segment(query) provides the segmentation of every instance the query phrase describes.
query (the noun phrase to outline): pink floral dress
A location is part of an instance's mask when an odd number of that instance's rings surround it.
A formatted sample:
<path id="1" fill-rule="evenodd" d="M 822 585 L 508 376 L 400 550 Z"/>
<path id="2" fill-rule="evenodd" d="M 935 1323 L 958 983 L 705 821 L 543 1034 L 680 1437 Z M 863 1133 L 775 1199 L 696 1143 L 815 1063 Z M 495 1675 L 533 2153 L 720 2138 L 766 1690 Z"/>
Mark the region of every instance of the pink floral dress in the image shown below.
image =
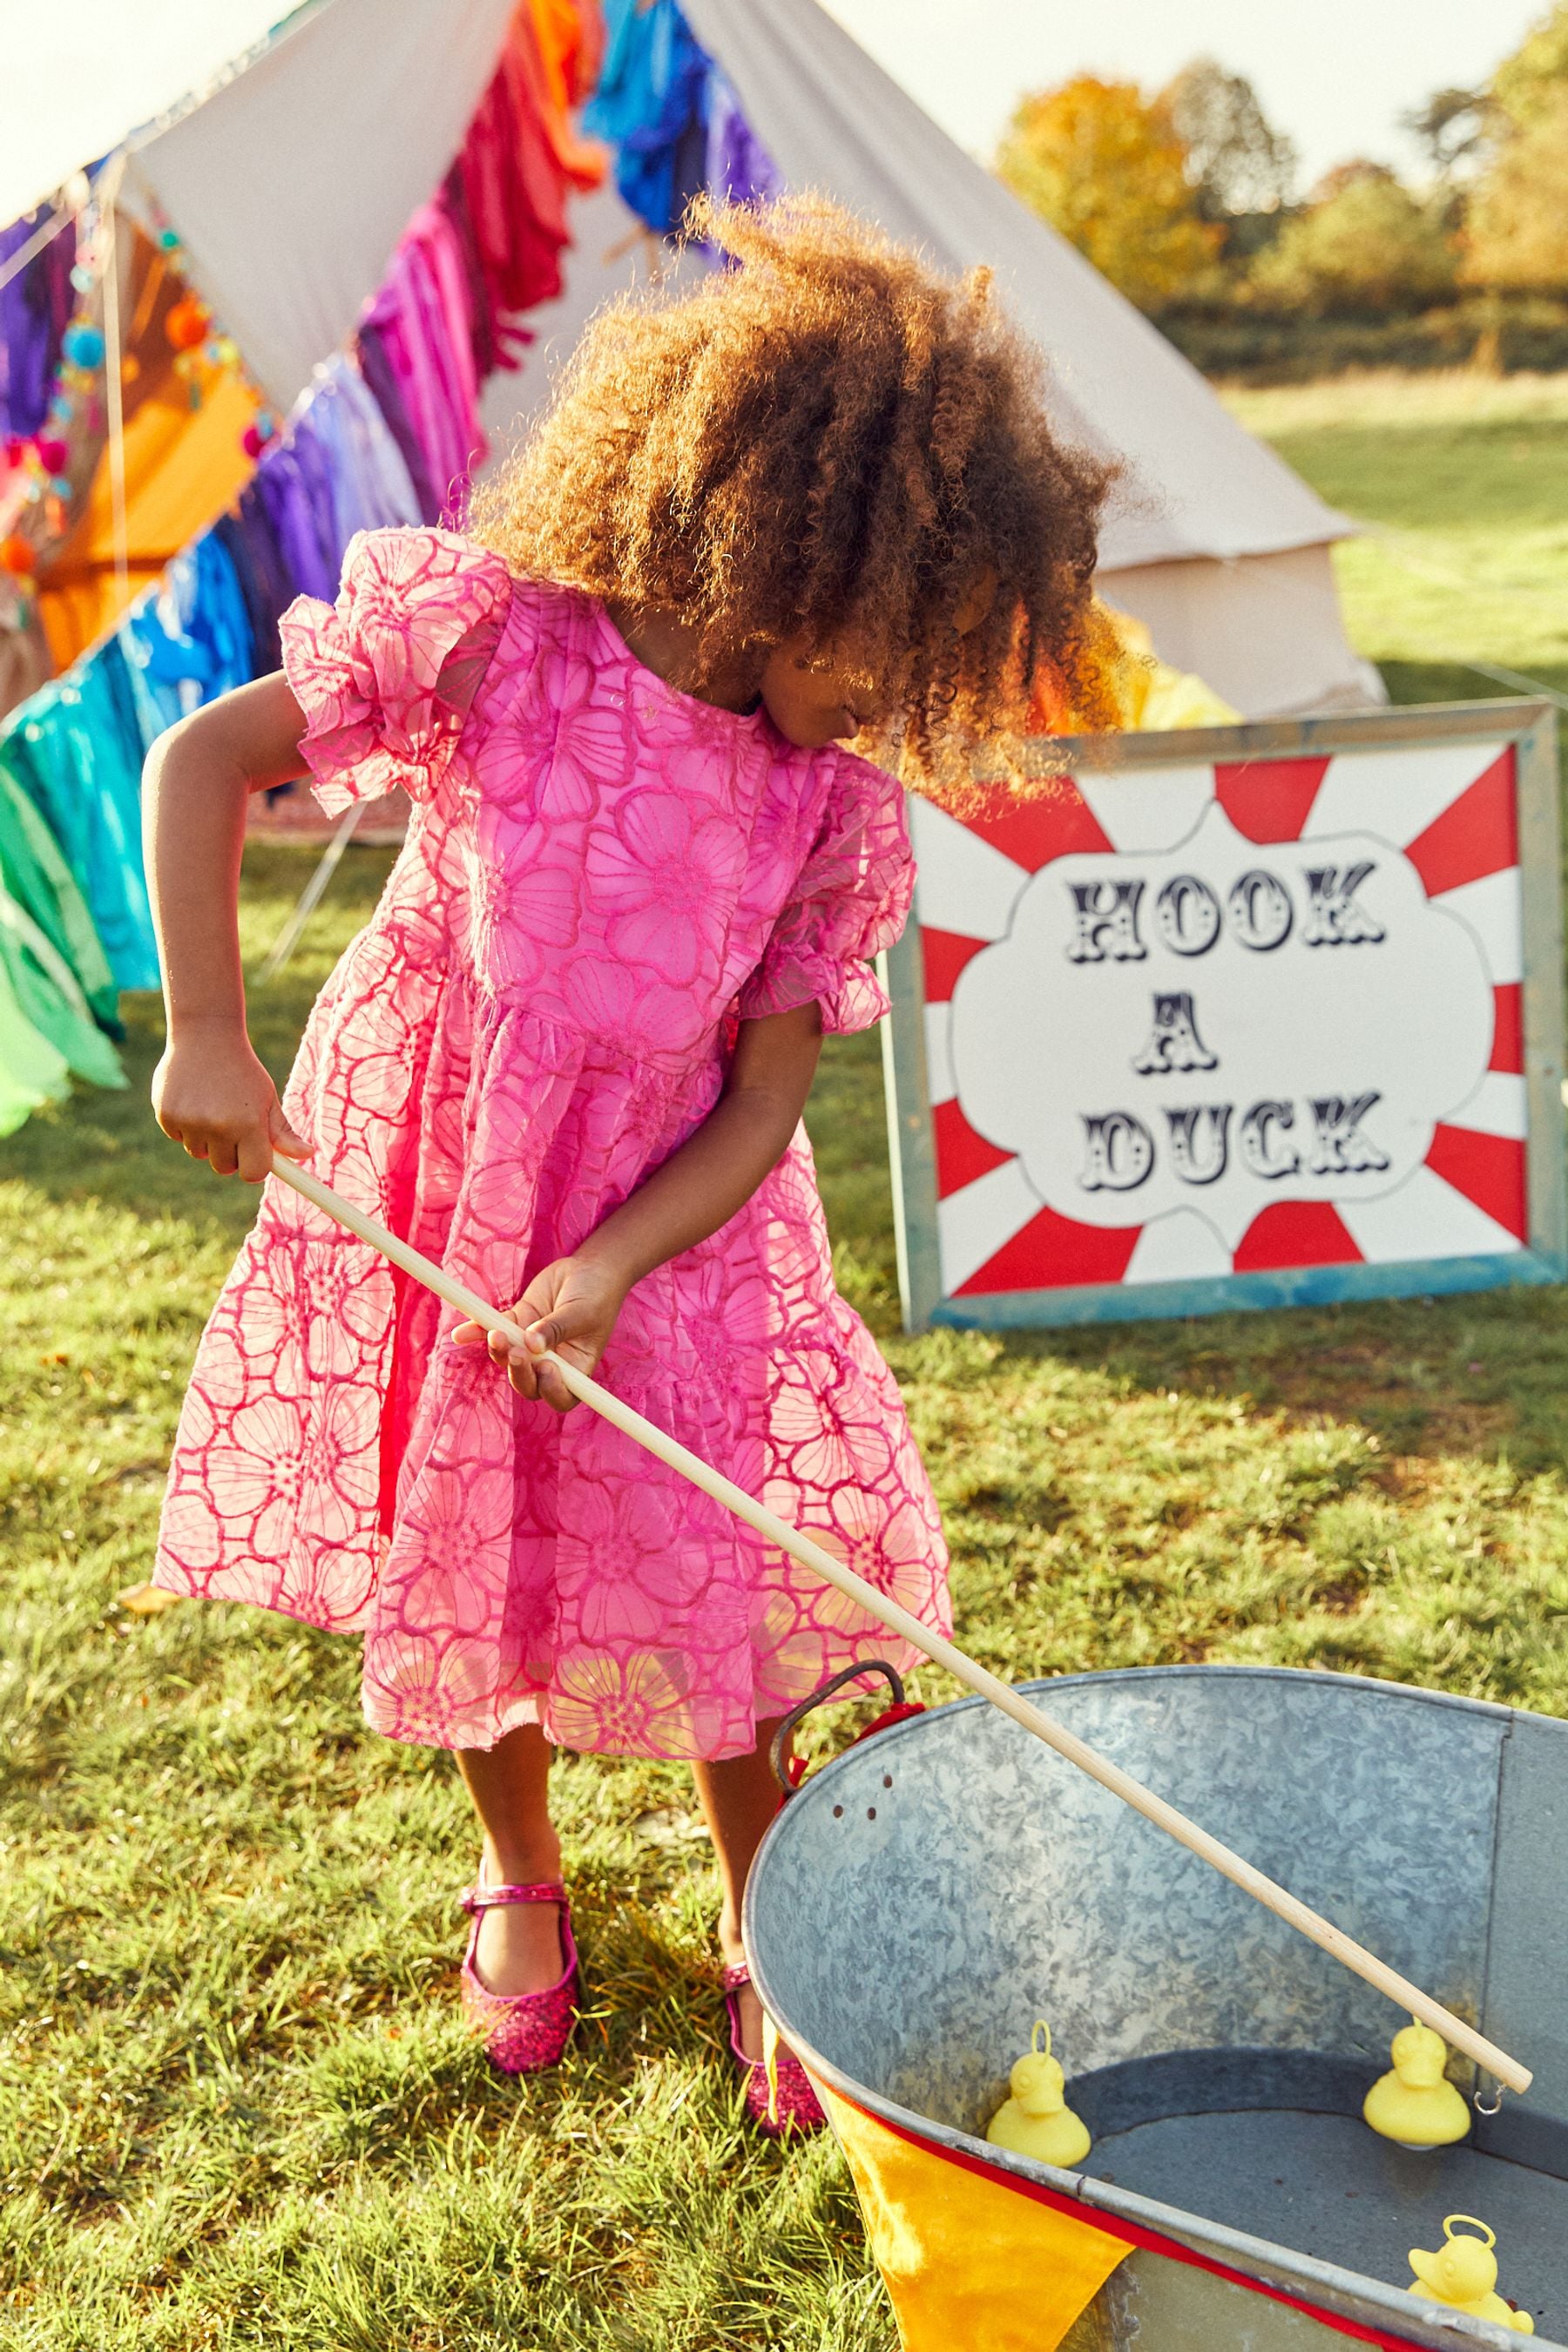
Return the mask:
<path id="1" fill-rule="evenodd" d="M 818 1002 L 829 1033 L 868 1026 L 886 1007 L 867 960 L 898 934 L 913 876 L 899 791 L 882 772 L 845 751 L 796 750 L 763 716 L 735 716 L 675 690 L 637 662 L 594 600 L 510 575 L 498 557 L 443 531 L 398 529 L 353 541 L 336 609 L 300 599 L 282 623 L 286 669 L 309 724 L 303 749 L 329 813 L 400 783 L 414 802 L 407 841 L 373 921 L 349 947 L 315 1006 L 284 1101 L 323 1179 L 495 1302 L 509 1305 L 544 1265 L 571 1250 L 699 1125 L 719 1097 L 737 1021 Z M 582 1407 L 564 1418 L 517 1396 L 483 1351 L 449 1344 L 458 1316 L 274 1181 L 201 1341 L 169 1480 L 155 1578 L 174 1591 L 254 1601 L 327 1628 L 363 1630 L 366 1718 L 400 1739 L 482 1748 L 526 1720 L 571 1748 L 711 1759 L 749 1750 L 756 1729 L 854 1657 L 900 1649 L 858 1611 Z M 721 1232 L 644 1277 L 627 1297 L 599 1378 L 933 1626 L 949 1624 L 941 1525 L 893 1380 L 862 1324 L 837 1295 L 805 1131 L 770 1177 Z"/>

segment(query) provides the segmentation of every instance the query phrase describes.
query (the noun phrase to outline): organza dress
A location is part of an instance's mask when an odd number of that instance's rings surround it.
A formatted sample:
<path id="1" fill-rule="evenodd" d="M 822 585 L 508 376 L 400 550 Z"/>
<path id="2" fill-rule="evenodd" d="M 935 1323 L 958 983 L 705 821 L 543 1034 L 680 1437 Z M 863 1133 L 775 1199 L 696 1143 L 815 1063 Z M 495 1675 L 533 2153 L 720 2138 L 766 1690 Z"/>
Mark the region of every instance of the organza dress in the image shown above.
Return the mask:
<path id="1" fill-rule="evenodd" d="M 818 1001 L 828 1033 L 868 1026 L 886 1007 L 868 960 L 899 932 L 913 880 L 900 792 L 882 772 L 844 751 L 793 748 L 763 715 L 732 715 L 677 691 L 636 661 L 595 601 L 511 576 L 498 558 L 443 531 L 365 533 L 351 545 L 336 610 L 302 598 L 282 623 L 286 670 L 309 722 L 303 750 L 328 812 L 401 784 L 414 802 L 407 840 L 374 919 L 344 953 L 313 1011 L 284 1101 L 323 1179 L 501 1307 L 576 1244 L 699 1125 L 719 1097 L 737 1021 Z M 582 1407 L 564 1417 L 517 1396 L 483 1349 L 451 1345 L 454 1312 L 274 1181 L 202 1339 L 170 1471 L 155 1580 L 168 1590 L 259 1603 L 326 1628 L 362 1630 L 366 1718 L 399 1739 L 481 1748 L 526 1720 L 571 1748 L 711 1759 L 749 1750 L 756 1729 L 852 1658 L 900 1648 L 850 1604 Z M 893 1380 L 861 1322 L 837 1295 L 808 1142 L 799 1130 L 779 1167 L 721 1232 L 648 1275 L 630 1292 L 597 1376 L 933 1626 L 949 1624 L 941 1523 Z"/>

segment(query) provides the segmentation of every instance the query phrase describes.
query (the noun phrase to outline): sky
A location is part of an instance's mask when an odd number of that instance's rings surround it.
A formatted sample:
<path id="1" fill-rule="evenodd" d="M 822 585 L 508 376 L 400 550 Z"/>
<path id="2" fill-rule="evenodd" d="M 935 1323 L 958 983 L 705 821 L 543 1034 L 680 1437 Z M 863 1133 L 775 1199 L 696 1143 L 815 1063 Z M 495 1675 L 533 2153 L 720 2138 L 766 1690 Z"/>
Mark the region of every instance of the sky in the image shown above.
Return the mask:
<path id="1" fill-rule="evenodd" d="M 1079 0 L 825 0 L 832 14 L 961 144 L 988 161 L 1017 96 L 1087 71 L 1157 89 L 1191 58 L 1205 54 L 1251 79 L 1272 123 L 1294 141 L 1302 159 L 1301 192 L 1333 163 L 1359 154 L 1418 172 L 1421 151 L 1398 127 L 1398 117 L 1441 86 L 1474 86 L 1545 12 L 1546 0 L 1315 0 L 1310 8 L 1284 0 L 1103 0 L 1088 8 Z"/>
<path id="2" fill-rule="evenodd" d="M 0 104 L 0 226 L 11 222 L 49 194 L 68 175 L 119 142 L 129 128 L 147 121 L 241 54 L 289 10 L 289 0 L 57 0 L 41 7 L 33 0 L 0 0 L 0 51 L 6 68 Z"/>

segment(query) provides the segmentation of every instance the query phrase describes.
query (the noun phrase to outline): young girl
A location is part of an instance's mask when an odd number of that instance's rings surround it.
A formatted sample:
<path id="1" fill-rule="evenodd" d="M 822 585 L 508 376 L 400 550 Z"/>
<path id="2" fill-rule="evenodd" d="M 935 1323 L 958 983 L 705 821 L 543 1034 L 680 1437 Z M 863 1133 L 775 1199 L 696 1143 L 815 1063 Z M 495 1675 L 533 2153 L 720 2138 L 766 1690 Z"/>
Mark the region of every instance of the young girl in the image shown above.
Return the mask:
<path id="1" fill-rule="evenodd" d="M 865 1028 L 887 1009 L 868 961 L 900 932 L 913 879 L 899 785 L 843 742 L 879 742 L 911 782 L 939 791 L 972 777 L 981 746 L 1020 734 L 1040 688 L 1093 702 L 1090 584 L 1103 469 L 1053 440 L 1033 356 L 999 319 L 981 277 L 955 287 L 831 207 L 799 202 L 708 218 L 703 233 L 731 263 L 678 302 L 626 302 L 592 327 L 549 415 L 479 506 L 473 535 L 386 530 L 353 542 L 336 611 L 302 598 L 283 620 L 284 670 L 206 707 L 165 735 L 149 758 L 147 824 L 169 1020 L 153 1098 L 163 1130 L 219 1173 L 265 1179 L 274 1148 L 299 1160 L 528 1327 L 528 1351 L 509 1352 L 274 1181 L 202 1340 L 173 1461 L 155 1576 L 174 1591 L 248 1601 L 363 1636 L 363 1708 L 378 1730 L 455 1749 L 483 1832 L 462 1994 L 497 2065 L 516 2073 L 554 2063 L 573 2027 L 576 1961 L 546 1789 L 552 1745 L 690 1759 L 719 1861 L 732 2042 L 759 2121 L 768 2100 L 739 1923 L 746 1871 L 776 1804 L 766 1753 L 776 1719 L 830 1674 L 889 1640 L 836 1595 L 571 1400 L 540 1353 L 559 1349 L 934 1625 L 949 1623 L 939 1517 L 889 1371 L 837 1291 L 802 1117 L 823 1034 Z M 235 913 L 247 795 L 297 774 L 303 761 L 329 813 L 400 784 L 413 802 L 407 841 L 374 919 L 346 951 L 316 1005 L 282 1106 L 247 1040 Z M 798 2128 L 821 2120 L 804 2074 L 785 2059 L 781 2113 Z"/>

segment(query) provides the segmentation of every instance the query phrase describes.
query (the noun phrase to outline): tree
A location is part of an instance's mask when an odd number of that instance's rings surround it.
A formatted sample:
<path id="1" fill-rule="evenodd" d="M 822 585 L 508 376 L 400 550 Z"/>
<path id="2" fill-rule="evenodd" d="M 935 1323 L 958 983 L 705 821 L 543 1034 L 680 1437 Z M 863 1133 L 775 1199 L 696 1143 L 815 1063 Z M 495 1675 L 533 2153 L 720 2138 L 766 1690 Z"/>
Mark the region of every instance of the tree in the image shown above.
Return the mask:
<path id="1" fill-rule="evenodd" d="M 1568 286 L 1568 0 L 1561 0 L 1496 70 L 1488 98 L 1488 158 L 1470 195 L 1464 228 L 1464 275 L 1469 282 L 1500 291 L 1560 291 Z"/>
<path id="2" fill-rule="evenodd" d="M 1397 184 L 1397 176 L 1389 165 L 1363 157 L 1353 157 L 1328 168 L 1309 191 L 1305 201 L 1308 210 L 1325 205 L 1351 186 L 1368 182 L 1378 182 Z"/>
<path id="3" fill-rule="evenodd" d="M 1402 116 L 1402 125 L 1420 141 L 1436 174 L 1446 179 L 1451 177 L 1458 164 L 1475 160 L 1484 146 L 1490 128 L 1491 102 L 1489 91 L 1449 87 L 1435 91 L 1423 107 Z"/>
<path id="4" fill-rule="evenodd" d="M 1074 244 L 1121 291 L 1145 310 L 1157 311 L 1197 289 L 1211 274 L 1221 236 L 1200 216 L 1184 147 L 1163 104 L 1146 101 L 1134 85 L 1082 77 L 1020 101 L 997 154 L 997 172 L 1019 195 Z"/>
<path id="5" fill-rule="evenodd" d="M 1557 95 L 1568 83 L 1568 0 L 1560 0 L 1495 72 L 1489 96 L 1511 125 L 1522 131 L 1556 110 Z"/>
<path id="6" fill-rule="evenodd" d="M 1344 179 L 1325 199 L 1287 223 L 1279 236 L 1253 264 L 1252 284 L 1267 300 L 1313 315 L 1385 315 L 1419 310 L 1453 294 L 1458 257 L 1453 239 L 1445 225 L 1441 202 L 1418 199 L 1382 166 Z"/>
<path id="7" fill-rule="evenodd" d="M 1510 128 L 1468 200 L 1464 232 L 1464 274 L 1468 282 L 1498 290 L 1559 292 L 1568 286 L 1568 83 L 1565 79 L 1551 100 L 1533 98 L 1528 121 Z"/>
<path id="8" fill-rule="evenodd" d="M 1160 100 L 1188 153 L 1188 174 L 1197 192 L 1198 208 L 1205 218 L 1224 224 L 1228 217 L 1274 213 L 1289 201 L 1299 161 L 1291 142 L 1270 126 L 1250 81 L 1226 70 L 1212 58 L 1202 58 L 1186 66 L 1167 87 Z"/>

